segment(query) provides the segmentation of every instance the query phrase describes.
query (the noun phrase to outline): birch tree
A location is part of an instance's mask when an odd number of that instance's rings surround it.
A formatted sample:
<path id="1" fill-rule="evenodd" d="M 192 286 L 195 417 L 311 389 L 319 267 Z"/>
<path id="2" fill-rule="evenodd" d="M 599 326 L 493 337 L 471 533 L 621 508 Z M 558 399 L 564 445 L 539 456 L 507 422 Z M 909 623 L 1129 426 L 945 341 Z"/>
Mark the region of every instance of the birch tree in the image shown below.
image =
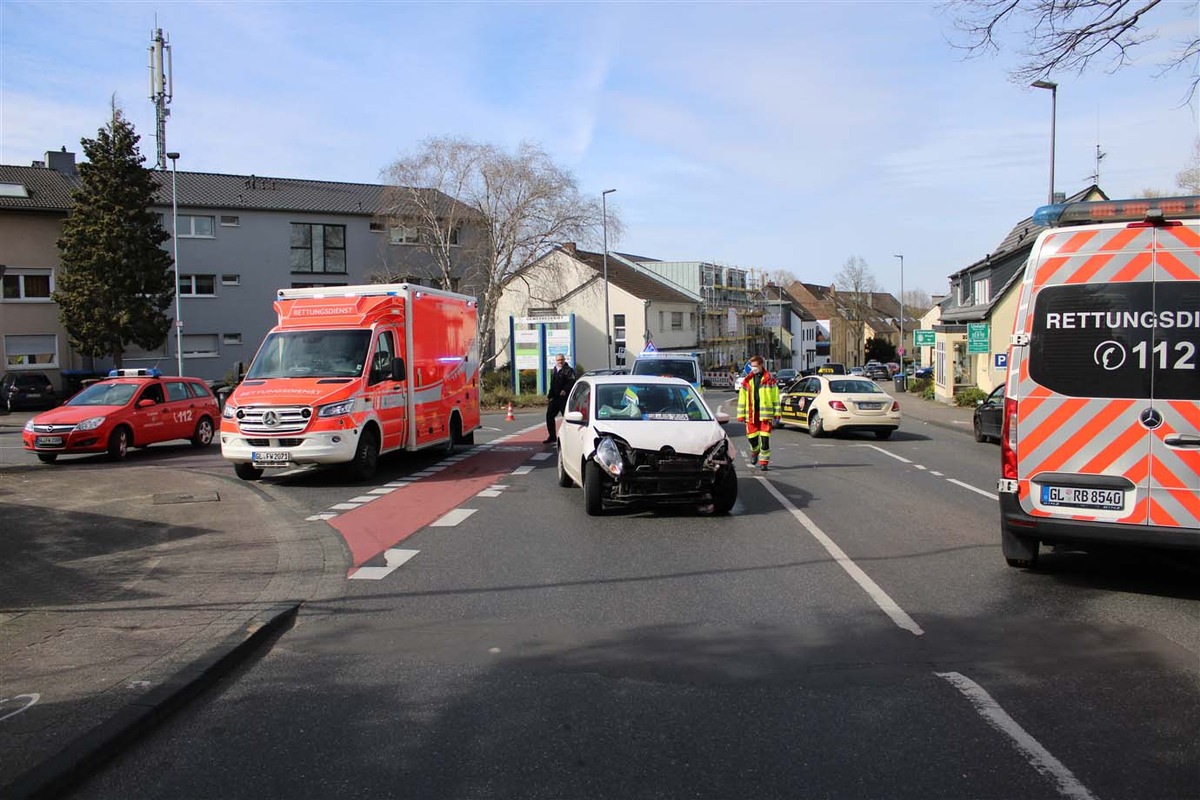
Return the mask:
<path id="1" fill-rule="evenodd" d="M 415 227 L 419 240 L 414 246 L 432 257 L 445 285 L 459 278 L 464 289 L 479 298 L 481 350 L 488 351 L 495 327 L 494 314 L 505 288 L 529 272 L 536 262 L 556 246 L 567 242 L 590 243 L 602 241 L 603 219 L 600 192 L 584 197 L 570 171 L 556 164 L 539 145 L 525 141 L 510 153 L 493 145 L 449 137 L 428 138 L 418 151 L 397 160 L 385 171 L 389 184 L 385 204 L 396 224 Z M 620 219 L 609 208 L 607 230 L 610 244 L 621 235 Z M 503 343 L 497 343 L 496 352 L 503 350 Z"/>
<path id="2" fill-rule="evenodd" d="M 861 257 L 853 256 L 848 258 L 834 278 L 834 285 L 837 291 L 836 297 L 846 316 L 848 337 L 854 348 L 855 359 L 862 357 L 865 340 L 866 319 L 872 314 L 872 295 L 877 289 L 876 281 L 867 264 Z"/>

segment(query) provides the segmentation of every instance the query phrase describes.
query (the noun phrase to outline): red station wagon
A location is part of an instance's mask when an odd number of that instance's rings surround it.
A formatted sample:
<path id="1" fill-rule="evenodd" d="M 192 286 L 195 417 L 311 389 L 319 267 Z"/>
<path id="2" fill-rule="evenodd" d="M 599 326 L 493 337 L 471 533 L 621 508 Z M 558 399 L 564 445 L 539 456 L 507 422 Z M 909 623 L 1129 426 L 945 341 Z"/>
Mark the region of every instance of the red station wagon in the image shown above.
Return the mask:
<path id="1" fill-rule="evenodd" d="M 181 439 L 190 440 L 195 447 L 204 447 L 211 443 L 220 413 L 217 400 L 206 384 L 199 379 L 183 377 L 164 377 L 155 369 L 112 370 L 109 377 L 82 390 L 63 405 L 38 415 L 26 423 L 23 432 L 24 449 L 34 452 L 42 462 L 53 463 L 60 454 L 107 452 L 113 460 L 124 459 L 129 447 L 143 447 L 155 443 Z"/>

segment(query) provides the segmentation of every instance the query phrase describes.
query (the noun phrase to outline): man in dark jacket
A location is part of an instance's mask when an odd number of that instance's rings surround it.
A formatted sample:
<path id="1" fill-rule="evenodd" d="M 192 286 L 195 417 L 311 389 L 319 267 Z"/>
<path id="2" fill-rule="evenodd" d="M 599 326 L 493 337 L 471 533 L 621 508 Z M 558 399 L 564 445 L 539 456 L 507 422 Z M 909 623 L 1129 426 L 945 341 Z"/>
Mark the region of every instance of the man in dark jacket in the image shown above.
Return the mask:
<path id="1" fill-rule="evenodd" d="M 548 444 L 556 442 L 557 434 L 555 418 L 565 410 L 567 399 L 573 386 L 577 379 L 575 371 L 566 364 L 565 358 L 561 353 L 555 356 L 555 366 L 550 378 L 547 396 L 548 402 L 546 421 L 548 436 L 543 443 Z"/>

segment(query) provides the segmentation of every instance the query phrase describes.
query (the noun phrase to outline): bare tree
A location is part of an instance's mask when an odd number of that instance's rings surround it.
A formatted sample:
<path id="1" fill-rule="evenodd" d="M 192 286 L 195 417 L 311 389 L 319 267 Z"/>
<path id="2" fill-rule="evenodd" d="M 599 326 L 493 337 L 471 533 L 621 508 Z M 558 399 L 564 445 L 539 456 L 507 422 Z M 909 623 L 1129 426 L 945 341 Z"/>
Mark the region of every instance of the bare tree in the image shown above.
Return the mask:
<path id="1" fill-rule="evenodd" d="M 916 317 L 920 317 L 932 307 L 932 298 L 931 294 L 922 288 L 906 289 L 902 300 L 904 305 L 910 314 Z"/>
<path id="2" fill-rule="evenodd" d="M 554 163 L 539 145 L 525 141 L 510 153 L 488 144 L 448 137 L 426 139 L 418 152 L 398 159 L 385 171 L 390 184 L 386 202 L 393 223 L 411 229 L 416 249 L 432 256 L 447 286 L 460 277 L 464 288 L 477 296 L 480 304 L 480 339 L 484 353 L 490 348 L 495 323 L 494 314 L 505 287 L 528 272 L 539 259 L 557 245 L 567 242 L 599 242 L 603 224 L 601 199 L 583 197 L 572 173 Z M 620 237 L 621 222 L 610 208 L 607 223 L 609 244 Z"/>
<path id="3" fill-rule="evenodd" d="M 1157 34 L 1143 29 L 1145 17 L 1160 5 L 1194 15 L 1195 4 L 1165 3 L 1161 0 L 950 0 L 945 5 L 957 31 L 964 36 L 965 41 L 951 44 L 973 56 L 1001 50 L 1000 40 L 1009 29 L 1018 28 L 1026 44 L 1018 51 L 1024 61 L 1009 74 L 1015 82 L 1027 84 L 1063 71 L 1085 72 L 1094 62 L 1105 61 L 1112 73 L 1131 63 L 1131 51 L 1155 39 Z M 1200 60 L 1200 36 L 1188 36 L 1180 41 L 1160 67 L 1160 75 L 1186 66 Z M 1200 79 L 1193 70 L 1186 101 L 1194 95 Z"/>
<path id="4" fill-rule="evenodd" d="M 872 296 L 877 288 L 877 283 L 867 264 L 860 256 L 850 256 L 833 279 L 837 292 L 837 300 L 846 316 L 848 336 L 853 343 L 855 358 L 861 357 L 865 340 L 865 327 L 867 318 L 872 315 Z"/>
<path id="5" fill-rule="evenodd" d="M 1177 186 L 1187 194 L 1200 195 L 1200 138 L 1196 139 L 1194 146 L 1192 162 L 1189 166 L 1177 174 L 1176 179 Z"/>

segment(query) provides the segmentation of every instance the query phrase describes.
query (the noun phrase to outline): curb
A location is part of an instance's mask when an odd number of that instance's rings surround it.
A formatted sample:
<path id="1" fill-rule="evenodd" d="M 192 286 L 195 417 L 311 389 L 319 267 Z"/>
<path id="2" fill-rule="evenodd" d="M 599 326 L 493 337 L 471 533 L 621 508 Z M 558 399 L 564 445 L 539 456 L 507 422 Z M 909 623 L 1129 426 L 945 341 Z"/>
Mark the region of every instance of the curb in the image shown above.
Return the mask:
<path id="1" fill-rule="evenodd" d="M 0 798 L 47 798 L 60 796 L 93 774 L 101 767 L 186 705 L 192 699 L 244 661 L 262 644 L 291 625 L 301 605 L 297 602 L 276 604 L 256 614 L 237 631 L 178 672 L 167 682 L 128 705 L 112 717 L 71 741 L 58 753 L 26 771 L 10 783 L 0 788 Z"/>

